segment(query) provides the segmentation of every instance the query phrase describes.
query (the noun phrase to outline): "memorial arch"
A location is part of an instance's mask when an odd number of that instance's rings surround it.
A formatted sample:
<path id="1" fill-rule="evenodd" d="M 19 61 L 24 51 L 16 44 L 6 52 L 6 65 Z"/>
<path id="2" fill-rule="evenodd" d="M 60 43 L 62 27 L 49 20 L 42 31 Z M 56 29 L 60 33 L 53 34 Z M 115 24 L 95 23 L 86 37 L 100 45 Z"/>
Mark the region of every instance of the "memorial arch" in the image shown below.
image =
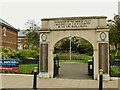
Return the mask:
<path id="1" fill-rule="evenodd" d="M 53 77 L 54 67 L 53 59 L 54 57 L 54 45 L 60 40 L 66 37 L 74 36 L 83 38 L 90 42 L 91 43 L 93 47 L 94 65 L 94 79 L 97 79 L 99 74 L 99 69 L 103 69 L 105 78 L 108 79 L 109 79 L 109 30 L 107 27 L 106 18 L 108 17 L 102 16 L 92 16 L 90 17 L 72 17 L 54 18 L 45 18 L 41 20 L 40 40 L 40 71 L 39 76 L 45 78 Z"/>

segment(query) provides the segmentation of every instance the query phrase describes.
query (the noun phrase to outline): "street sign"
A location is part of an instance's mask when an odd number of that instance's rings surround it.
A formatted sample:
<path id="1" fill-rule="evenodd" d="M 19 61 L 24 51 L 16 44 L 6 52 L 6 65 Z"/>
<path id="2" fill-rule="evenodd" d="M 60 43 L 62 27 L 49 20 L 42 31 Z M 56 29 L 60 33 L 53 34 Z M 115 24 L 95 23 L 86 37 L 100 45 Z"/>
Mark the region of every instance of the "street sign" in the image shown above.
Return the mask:
<path id="1" fill-rule="evenodd" d="M 0 59 L 0 70 L 18 70 L 19 68 L 19 60 L 11 58 L 7 58 L 9 59 Z"/>

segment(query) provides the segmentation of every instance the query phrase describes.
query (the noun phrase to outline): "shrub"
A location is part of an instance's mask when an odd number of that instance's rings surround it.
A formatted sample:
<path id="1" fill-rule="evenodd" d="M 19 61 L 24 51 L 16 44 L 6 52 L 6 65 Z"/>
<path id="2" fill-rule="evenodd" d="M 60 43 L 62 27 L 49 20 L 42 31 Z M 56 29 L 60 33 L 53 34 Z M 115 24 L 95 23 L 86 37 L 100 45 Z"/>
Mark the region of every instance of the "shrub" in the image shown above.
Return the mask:
<path id="1" fill-rule="evenodd" d="M 0 52 L 2 54 L 2 58 L 10 58 L 15 56 L 16 52 L 15 50 L 14 50 L 9 47 L 1 47 L 2 49 Z"/>
<path id="2" fill-rule="evenodd" d="M 92 58 L 90 57 L 89 59 L 89 56 L 77 53 L 72 53 L 71 55 L 71 59 L 74 60 L 87 60 Z M 70 54 L 68 53 L 58 53 L 59 60 L 69 60 L 70 58 Z"/>
<path id="3" fill-rule="evenodd" d="M 119 73 L 120 67 L 118 66 L 113 66 L 111 70 L 111 75 L 114 76 L 119 76 L 120 78 L 120 71 Z"/>
<path id="4" fill-rule="evenodd" d="M 19 58 L 21 62 L 24 62 L 26 58 L 27 59 L 34 59 L 40 54 L 35 50 L 26 49 L 22 50 L 18 50 L 18 52 L 16 56 L 18 57 L 16 58 Z"/>

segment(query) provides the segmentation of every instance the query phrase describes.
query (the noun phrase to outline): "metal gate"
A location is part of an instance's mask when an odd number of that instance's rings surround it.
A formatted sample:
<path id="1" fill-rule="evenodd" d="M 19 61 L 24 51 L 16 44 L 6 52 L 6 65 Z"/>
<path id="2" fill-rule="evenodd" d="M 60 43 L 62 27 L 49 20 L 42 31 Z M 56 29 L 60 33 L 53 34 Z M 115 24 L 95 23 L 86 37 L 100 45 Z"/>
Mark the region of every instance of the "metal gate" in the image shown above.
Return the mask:
<path id="1" fill-rule="evenodd" d="M 59 60 L 58 55 L 55 54 L 53 61 L 54 59 L 54 75 L 53 76 L 54 78 L 58 76 L 59 74 L 59 66 L 60 68 L 59 64 Z"/>

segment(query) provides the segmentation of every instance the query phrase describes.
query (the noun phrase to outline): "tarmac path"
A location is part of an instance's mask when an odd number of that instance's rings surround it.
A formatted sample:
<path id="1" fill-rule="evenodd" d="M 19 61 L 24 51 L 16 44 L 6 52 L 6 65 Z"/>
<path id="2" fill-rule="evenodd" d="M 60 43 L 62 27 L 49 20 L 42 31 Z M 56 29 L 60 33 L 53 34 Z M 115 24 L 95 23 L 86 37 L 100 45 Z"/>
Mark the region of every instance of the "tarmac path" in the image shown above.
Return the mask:
<path id="1" fill-rule="evenodd" d="M 64 63 L 60 63 L 60 73 L 58 77 L 58 78 L 67 79 L 82 79 L 87 80 L 85 79 L 89 80 L 87 79 L 92 79 L 92 77 L 88 76 L 88 67 L 87 63 L 72 62 L 62 62 Z"/>

